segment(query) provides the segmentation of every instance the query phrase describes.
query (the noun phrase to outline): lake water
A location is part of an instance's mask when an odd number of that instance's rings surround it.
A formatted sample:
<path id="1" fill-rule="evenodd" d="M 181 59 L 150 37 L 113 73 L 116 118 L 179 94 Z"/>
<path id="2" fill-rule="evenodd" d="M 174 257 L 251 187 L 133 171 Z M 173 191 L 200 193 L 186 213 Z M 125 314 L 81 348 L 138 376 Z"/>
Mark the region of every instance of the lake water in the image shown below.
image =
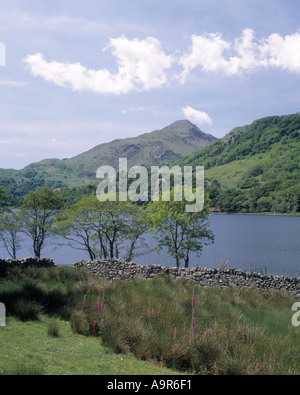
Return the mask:
<path id="1" fill-rule="evenodd" d="M 191 255 L 190 267 L 198 265 L 203 267 L 212 268 L 217 268 L 216 260 L 229 260 L 227 268 L 237 268 L 248 271 L 261 270 L 273 275 L 283 275 L 293 277 L 300 277 L 300 216 L 274 216 L 252 215 L 211 215 L 211 228 L 215 235 L 215 243 L 205 247 L 200 258 Z M 57 265 L 73 265 L 75 261 L 89 258 L 87 253 L 73 249 L 67 245 L 56 247 L 54 243 L 44 249 L 43 256 L 53 258 Z M 156 264 L 171 266 L 175 266 L 175 260 L 169 257 L 165 249 L 160 254 L 152 252 L 134 259 L 136 263 L 141 265 Z M 19 258 L 31 256 L 29 240 L 24 240 L 22 248 L 18 253 Z M 150 248 L 155 247 L 155 241 L 147 234 L 146 240 Z M 6 258 L 7 254 L 5 250 L 0 248 L 0 257 Z"/>

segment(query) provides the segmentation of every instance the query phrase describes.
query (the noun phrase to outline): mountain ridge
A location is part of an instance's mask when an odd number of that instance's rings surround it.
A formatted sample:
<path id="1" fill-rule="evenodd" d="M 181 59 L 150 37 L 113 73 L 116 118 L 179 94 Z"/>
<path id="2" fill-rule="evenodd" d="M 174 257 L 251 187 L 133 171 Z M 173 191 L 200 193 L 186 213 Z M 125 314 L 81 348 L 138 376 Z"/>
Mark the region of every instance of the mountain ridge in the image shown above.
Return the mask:
<path id="1" fill-rule="evenodd" d="M 111 142 L 100 144 L 85 152 L 71 158 L 61 159 L 50 158 L 31 164 L 20 170 L 6 169 L 0 169 L 0 183 L 8 192 L 20 197 L 37 188 L 47 185 L 54 189 L 76 187 L 97 182 L 96 171 L 101 166 L 111 166 L 117 169 L 119 158 L 124 157 L 128 158 L 128 166 L 141 165 L 147 167 L 174 162 L 213 143 L 217 138 L 201 131 L 198 127 L 187 120 L 179 120 L 161 129 L 124 139 L 116 139 Z"/>
<path id="2" fill-rule="evenodd" d="M 114 140 L 110 143 L 101 144 L 84 153 L 66 160 L 49 159 L 29 165 L 21 171 L 0 169 L 0 184 L 16 197 L 21 198 L 30 191 L 46 184 L 52 188 L 61 188 L 67 201 L 74 202 L 86 194 L 93 193 L 98 181 L 95 177 L 95 171 L 101 165 L 110 165 L 118 170 L 118 158 L 129 157 L 128 166 L 141 165 L 148 167 L 154 165 L 205 166 L 206 191 L 210 196 L 212 210 L 233 213 L 259 213 L 264 212 L 287 213 L 295 213 L 300 211 L 300 113 L 287 115 L 266 117 L 255 120 L 250 124 L 234 128 L 222 138 L 218 139 L 201 131 L 198 127 L 186 120 L 177 121 L 162 129 L 131 138 Z M 206 140 L 207 147 L 196 148 L 201 143 L 202 137 Z M 193 150 L 192 154 L 184 155 L 186 147 Z M 102 163 L 97 160 L 100 155 Z"/>

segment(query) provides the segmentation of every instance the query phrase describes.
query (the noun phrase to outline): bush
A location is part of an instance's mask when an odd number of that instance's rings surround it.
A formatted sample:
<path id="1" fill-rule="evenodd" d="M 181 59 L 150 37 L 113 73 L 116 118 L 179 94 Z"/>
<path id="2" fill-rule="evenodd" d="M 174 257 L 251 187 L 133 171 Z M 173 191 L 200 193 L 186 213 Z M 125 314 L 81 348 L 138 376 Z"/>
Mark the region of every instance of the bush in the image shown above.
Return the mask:
<path id="1" fill-rule="evenodd" d="M 35 321 L 39 319 L 39 314 L 42 312 L 43 306 L 36 302 L 35 302 L 28 300 L 23 299 L 19 299 L 16 303 L 14 307 L 15 313 L 18 318 L 22 321 Z"/>
<path id="2" fill-rule="evenodd" d="M 71 319 L 71 326 L 73 333 L 75 333 L 83 335 L 88 335 L 89 333 L 89 327 L 84 312 L 79 310 L 75 310 L 72 314 Z"/>
<path id="3" fill-rule="evenodd" d="M 30 278 L 25 280 L 22 291 L 24 298 L 32 300 L 37 301 L 43 300 L 46 290 L 45 292 L 45 287 L 43 283 L 41 281 Z"/>
<path id="4" fill-rule="evenodd" d="M 49 323 L 48 330 L 48 335 L 54 337 L 59 337 L 60 335 L 59 326 L 59 322 L 57 320 L 53 320 Z"/>

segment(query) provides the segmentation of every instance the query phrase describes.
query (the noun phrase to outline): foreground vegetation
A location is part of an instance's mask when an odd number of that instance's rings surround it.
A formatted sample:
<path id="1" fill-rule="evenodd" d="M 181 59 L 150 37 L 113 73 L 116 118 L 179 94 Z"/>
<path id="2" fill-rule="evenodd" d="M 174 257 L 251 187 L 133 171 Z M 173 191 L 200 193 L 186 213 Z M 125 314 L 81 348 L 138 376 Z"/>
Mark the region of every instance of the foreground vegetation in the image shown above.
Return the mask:
<path id="1" fill-rule="evenodd" d="M 253 290 L 210 288 L 203 289 L 184 281 L 180 283 L 167 277 L 159 277 L 149 281 L 138 279 L 131 282 L 109 282 L 102 278 L 94 278 L 87 271 L 68 267 L 13 269 L 0 282 L 0 299 L 6 306 L 8 314 L 8 326 L 0 329 L 1 348 L 0 373 L 35 371 L 41 374 L 132 374 L 165 374 L 167 368 L 183 373 L 202 374 L 248 374 L 300 374 L 300 329 L 291 325 L 293 296 L 279 292 L 263 293 Z M 139 365 L 140 361 L 149 361 L 157 365 Z M 114 355 L 103 350 L 102 346 L 110 350 Z"/>
<path id="2" fill-rule="evenodd" d="M 71 327 L 70 320 L 74 311 L 82 298 L 81 291 L 77 291 L 77 285 L 85 278 L 85 273 L 80 273 L 74 268 L 56 268 L 42 269 L 13 270 L 4 278 L 0 279 L 0 300 L 6 304 L 7 310 L 6 327 L 0 327 L 0 343 L 1 347 L 0 362 L 0 375 L 174 375 L 179 373 L 152 363 L 137 360 L 131 353 L 115 354 L 103 345 L 100 338 L 78 334 Z"/>
<path id="3" fill-rule="evenodd" d="M 180 373 L 144 361 L 138 361 L 131 353 L 121 354 L 114 354 L 102 345 L 98 338 L 80 335 L 72 332 L 69 322 L 62 320 L 54 320 L 50 317 L 40 315 L 39 320 L 23 322 L 13 317 L 9 318 L 6 327 L 0 329 L 0 342 L 1 346 L 0 365 L 0 375 L 176 375 Z M 49 330 L 54 327 L 58 328 L 58 336 L 53 336 Z"/>

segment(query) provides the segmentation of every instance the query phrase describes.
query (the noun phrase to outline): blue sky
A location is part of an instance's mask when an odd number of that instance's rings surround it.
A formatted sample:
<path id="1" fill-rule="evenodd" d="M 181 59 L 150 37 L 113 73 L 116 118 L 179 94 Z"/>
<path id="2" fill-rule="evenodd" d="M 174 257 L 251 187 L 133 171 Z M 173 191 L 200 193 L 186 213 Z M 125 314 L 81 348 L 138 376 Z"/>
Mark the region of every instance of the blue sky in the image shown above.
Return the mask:
<path id="1" fill-rule="evenodd" d="M 266 116 L 288 114 L 300 111 L 300 5 L 298 0 L 87 0 L 9 0 L 0 0 L 0 41 L 6 48 L 6 66 L 0 66 L 0 167 L 20 169 L 30 163 L 47 158 L 70 158 L 99 144 L 118 138 L 130 137 L 162 128 L 177 120 L 188 119 L 205 131 L 221 138 L 234 127 L 251 123 L 255 119 Z"/>

